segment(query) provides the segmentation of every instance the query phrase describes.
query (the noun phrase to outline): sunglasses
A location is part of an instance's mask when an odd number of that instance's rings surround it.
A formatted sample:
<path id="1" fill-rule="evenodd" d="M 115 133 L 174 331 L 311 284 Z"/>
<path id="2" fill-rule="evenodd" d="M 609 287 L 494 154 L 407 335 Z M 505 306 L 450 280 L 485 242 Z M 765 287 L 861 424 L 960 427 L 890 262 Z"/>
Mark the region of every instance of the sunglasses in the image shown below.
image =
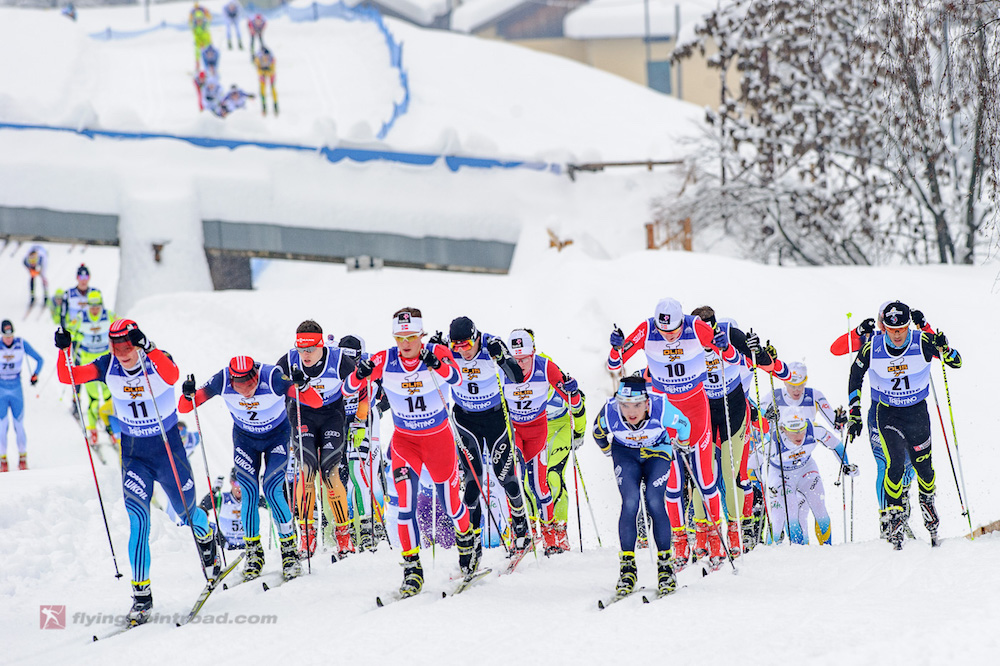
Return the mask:
<path id="1" fill-rule="evenodd" d="M 461 351 L 471 349 L 474 345 L 473 341 L 470 338 L 469 340 L 451 341 L 450 345 L 452 349 Z"/>
<path id="2" fill-rule="evenodd" d="M 315 352 L 322 350 L 323 347 L 319 346 L 310 346 L 312 347 L 299 348 L 299 352 L 306 352 L 310 353 Z"/>
<path id="3" fill-rule="evenodd" d="M 412 342 L 417 340 L 421 337 L 419 333 L 413 334 L 407 336 L 403 336 L 397 335 L 393 336 L 397 341 L 402 342 Z"/>
<path id="4" fill-rule="evenodd" d="M 232 385 L 241 384 L 249 384 L 253 382 L 257 379 L 257 375 L 255 374 L 246 375 L 239 377 L 231 377 Z"/>

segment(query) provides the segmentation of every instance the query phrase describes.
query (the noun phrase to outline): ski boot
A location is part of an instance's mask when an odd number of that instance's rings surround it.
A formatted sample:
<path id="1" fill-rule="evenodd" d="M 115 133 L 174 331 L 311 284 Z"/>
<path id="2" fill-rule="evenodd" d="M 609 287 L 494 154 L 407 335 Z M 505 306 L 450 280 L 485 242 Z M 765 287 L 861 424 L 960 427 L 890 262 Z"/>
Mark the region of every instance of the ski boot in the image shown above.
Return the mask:
<path id="1" fill-rule="evenodd" d="M 358 547 L 358 552 L 370 551 L 374 551 L 376 547 L 376 543 L 373 532 L 373 522 L 371 516 L 364 516 L 358 522 L 358 530 L 359 534 Z"/>
<path id="2" fill-rule="evenodd" d="M 890 522 L 888 509 L 880 509 L 879 514 L 879 538 L 883 540 L 888 540 L 888 536 L 890 531 Z"/>
<path id="3" fill-rule="evenodd" d="M 24 471 L 28 470 L 27 459 L 27 453 L 19 453 L 19 459 L 18 468 L 20 471 Z"/>
<path id="4" fill-rule="evenodd" d="M 401 597 L 406 598 L 417 594 L 421 591 L 423 583 L 423 572 L 419 557 L 419 550 L 408 555 L 404 554 L 401 565 L 404 569 L 404 578 L 399 590 Z"/>
<path id="5" fill-rule="evenodd" d="M 571 550 L 568 537 L 567 526 L 567 521 L 553 521 L 552 526 L 555 545 L 558 549 L 556 552 L 568 552 Z"/>
<path id="6" fill-rule="evenodd" d="M 620 574 L 616 586 L 615 592 L 616 596 L 622 597 L 626 596 L 634 591 L 637 581 L 637 567 L 634 552 L 621 551 L 620 556 Z"/>
<path id="7" fill-rule="evenodd" d="M 89 428 L 87 431 L 88 442 L 92 448 L 96 447 L 98 444 L 98 433 L 96 428 Z"/>
<path id="8" fill-rule="evenodd" d="M 221 558 L 214 532 L 210 532 L 204 537 L 196 539 L 206 576 L 209 581 L 213 581 L 218 577 L 221 572 L 222 568 Z"/>
<path id="9" fill-rule="evenodd" d="M 513 547 L 514 552 L 526 550 L 531 546 L 531 540 L 529 534 L 529 526 L 523 504 L 519 509 L 512 509 L 512 513 Z"/>
<path id="10" fill-rule="evenodd" d="M 137 626 L 147 622 L 151 613 L 152 603 L 152 595 L 149 580 L 139 583 L 132 581 L 133 593 L 133 604 L 127 615 L 127 620 L 130 626 Z"/>
<path id="11" fill-rule="evenodd" d="M 677 587 L 677 581 L 671 564 L 672 560 L 671 555 L 671 550 L 657 552 L 657 578 L 658 582 L 657 586 L 658 596 L 664 596 L 675 593 Z"/>
<path id="12" fill-rule="evenodd" d="M 300 521 L 300 537 L 299 552 L 304 556 L 310 556 L 315 553 L 317 544 L 317 535 L 315 527 L 313 524 L 306 525 L 304 521 Z"/>
<path id="13" fill-rule="evenodd" d="M 709 564 L 712 569 L 717 569 L 726 560 L 726 556 L 720 536 L 721 528 L 721 524 L 715 526 L 711 526 L 708 533 L 709 559 Z"/>
<path id="14" fill-rule="evenodd" d="M 908 484 L 903 486 L 901 498 L 902 499 L 903 515 L 903 529 L 905 538 L 910 539 L 914 539 L 916 538 L 912 530 L 909 525 L 909 520 L 911 515 L 910 492 L 910 485 Z"/>
<path id="15" fill-rule="evenodd" d="M 741 526 L 743 545 L 743 552 L 748 552 L 754 548 L 756 544 L 756 531 L 753 517 L 741 519 Z"/>
<path id="16" fill-rule="evenodd" d="M 679 572 L 685 568 L 689 562 L 689 546 L 687 530 L 684 527 L 672 529 L 673 556 L 672 565 L 673 569 Z"/>
<path id="17" fill-rule="evenodd" d="M 478 567 L 479 562 L 477 555 L 476 542 L 480 540 L 478 534 L 470 527 L 464 532 L 456 533 L 455 537 L 455 541 L 459 556 L 459 565 L 463 576 L 471 575 Z"/>
<path id="18" fill-rule="evenodd" d="M 244 538 L 245 548 L 245 562 L 243 572 L 243 578 L 248 581 L 259 577 L 264 563 L 264 552 L 259 536 L 251 538 Z"/>
<path id="19" fill-rule="evenodd" d="M 348 555 L 356 552 L 352 540 L 350 524 L 336 525 L 336 536 L 338 552 L 338 560 L 346 558 Z"/>
<path id="20" fill-rule="evenodd" d="M 895 505 L 887 509 L 888 528 L 886 538 L 893 546 L 895 550 L 902 550 L 904 538 L 903 521 L 903 508 Z"/>
<path id="21" fill-rule="evenodd" d="M 542 521 L 542 538 L 545 546 L 544 551 L 545 556 L 551 556 L 562 552 L 561 548 L 558 544 L 554 523 L 550 521 L 548 522 Z"/>
<path id="22" fill-rule="evenodd" d="M 387 534 L 383 523 L 379 521 L 374 521 L 374 532 L 375 548 L 379 542 L 385 540 L 383 541 L 389 542 L 389 538 Z"/>
<path id="23" fill-rule="evenodd" d="M 740 526 L 735 520 L 728 523 L 728 542 L 730 552 L 734 558 L 738 557 L 741 553 L 740 536 Z"/>
<path id="24" fill-rule="evenodd" d="M 9 467 L 8 462 L 6 456 L 0 456 L 0 473 L 4 473 L 9 471 Z"/>
<path id="25" fill-rule="evenodd" d="M 930 535 L 932 548 L 940 545 L 937 534 L 939 523 L 939 518 L 934 503 L 934 493 L 925 493 L 921 491 L 919 494 L 919 503 L 925 526 Z"/>
<path id="26" fill-rule="evenodd" d="M 286 537 L 279 538 L 279 543 L 282 560 L 282 577 L 286 581 L 301 575 L 301 567 L 296 550 L 295 538 L 294 533 Z"/>
<path id="27" fill-rule="evenodd" d="M 709 555 L 708 547 L 709 533 L 710 535 L 709 524 L 707 520 L 696 520 L 696 537 L 693 555 L 695 560 L 703 558 Z"/>
<path id="28" fill-rule="evenodd" d="M 482 562 L 483 546 L 481 533 L 482 533 L 481 529 L 475 529 L 475 559 L 478 567 L 478 563 Z"/>

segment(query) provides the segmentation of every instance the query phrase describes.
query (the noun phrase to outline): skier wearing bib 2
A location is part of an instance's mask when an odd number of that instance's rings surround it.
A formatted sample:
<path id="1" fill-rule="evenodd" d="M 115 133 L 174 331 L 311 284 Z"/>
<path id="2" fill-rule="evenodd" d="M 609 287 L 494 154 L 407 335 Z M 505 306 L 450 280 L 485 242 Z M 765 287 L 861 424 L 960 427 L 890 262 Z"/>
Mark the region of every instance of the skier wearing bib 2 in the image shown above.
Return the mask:
<path id="1" fill-rule="evenodd" d="M 277 528 L 282 559 L 283 576 L 286 580 L 300 574 L 292 515 L 283 492 L 283 483 L 288 454 L 287 449 L 291 430 L 286 408 L 286 398 L 294 396 L 298 386 L 299 398 L 303 404 L 318 408 L 323 402 L 301 370 L 295 369 L 289 379 L 277 366 L 255 363 L 250 356 L 232 357 L 228 366 L 217 373 L 203 387 L 196 389 L 193 375 L 189 375 L 183 384 L 181 397 L 178 405 L 180 413 L 186 413 L 213 397 L 221 394 L 233 420 L 234 462 L 242 492 L 242 515 L 246 552 L 243 578 L 249 580 L 259 576 L 264 562 L 264 553 L 260 540 L 258 507 L 261 458 L 264 462 L 263 489 Z"/>
<path id="2" fill-rule="evenodd" d="M 616 595 L 628 595 L 634 590 L 637 579 L 635 551 L 641 484 L 645 482 L 646 494 L 645 499 L 657 549 L 658 593 L 661 597 L 676 591 L 676 579 L 672 566 L 671 529 L 666 510 L 665 494 L 674 454 L 672 442 L 687 442 L 690 436 L 690 422 L 665 396 L 648 393 L 645 379 L 641 375 L 621 379 L 616 393 L 601 410 L 594 422 L 594 437 L 603 452 L 613 460 L 622 506 L 618 525 L 620 545 L 620 575 L 616 588 Z"/>
<path id="3" fill-rule="evenodd" d="M 129 553 L 134 601 L 127 620 L 134 625 L 148 621 L 153 604 L 149 578 L 150 560 L 149 536 L 151 527 L 149 510 L 154 481 L 158 481 L 174 507 L 182 507 L 181 519 L 192 524 L 206 576 L 211 580 L 218 576 L 221 566 L 214 538 L 205 512 L 197 506 L 192 471 L 178 432 L 173 387 L 179 376 L 179 371 L 169 355 L 155 346 L 131 319 L 118 319 L 111 325 L 109 333 L 111 352 L 86 365 L 74 366 L 69 356 L 70 334 L 60 327 L 55 334 L 55 346 L 60 349 L 57 370 L 59 381 L 65 384 L 82 384 L 93 381 L 102 381 L 109 387 L 116 417 L 121 425 L 121 456 L 123 493 L 130 524 Z"/>
<path id="4" fill-rule="evenodd" d="M 421 468 L 426 467 L 445 508 L 454 522 L 460 567 L 464 576 L 473 573 L 479 564 L 476 558 L 476 535 L 471 525 L 467 508 L 460 498 L 458 466 L 455 436 L 448 415 L 448 385 L 461 385 L 462 376 L 450 351 L 442 345 L 422 343 L 424 333 L 421 310 L 409 307 L 398 310 L 392 317 L 392 333 L 397 345 L 358 362 L 356 370 L 345 382 L 345 396 L 358 391 L 369 380 L 380 380 L 390 402 L 395 428 L 391 445 L 392 477 L 399 499 L 398 533 L 403 552 L 404 579 L 399 594 L 405 598 L 419 593 L 423 583 L 423 572 L 419 557 L 420 537 L 415 514 Z"/>

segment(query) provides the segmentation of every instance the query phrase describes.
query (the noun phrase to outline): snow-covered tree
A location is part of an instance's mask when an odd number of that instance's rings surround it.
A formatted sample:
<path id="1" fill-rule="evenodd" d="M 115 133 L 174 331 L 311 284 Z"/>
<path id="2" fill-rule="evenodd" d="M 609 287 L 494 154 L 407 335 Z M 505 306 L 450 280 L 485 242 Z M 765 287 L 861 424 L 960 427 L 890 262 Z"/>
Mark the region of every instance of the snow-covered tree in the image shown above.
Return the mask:
<path id="1" fill-rule="evenodd" d="M 709 62 L 720 71 L 720 105 L 706 110 L 714 131 L 711 150 L 696 151 L 691 180 L 680 199 L 656 202 L 701 227 L 721 225 L 755 257 L 808 263 L 971 262 L 989 240 L 986 231 L 997 213 L 1000 121 L 1000 0 L 825 0 L 733 0 L 705 18 L 694 41 L 679 46 L 674 58 L 682 59 L 711 42 L 719 49 Z M 740 83 L 738 91 L 727 87 L 725 73 L 735 66 Z"/>

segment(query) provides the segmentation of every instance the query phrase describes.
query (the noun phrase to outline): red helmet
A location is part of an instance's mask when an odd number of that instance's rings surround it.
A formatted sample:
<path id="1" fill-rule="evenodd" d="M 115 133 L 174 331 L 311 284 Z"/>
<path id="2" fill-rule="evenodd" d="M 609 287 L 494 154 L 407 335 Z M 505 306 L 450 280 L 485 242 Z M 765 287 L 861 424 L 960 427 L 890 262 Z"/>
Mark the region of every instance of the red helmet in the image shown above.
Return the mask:
<path id="1" fill-rule="evenodd" d="M 258 372 L 258 367 L 254 360 L 248 356 L 238 356 L 232 358 L 229 364 L 228 369 L 231 380 L 235 383 L 247 383 L 256 379 Z"/>
<path id="2" fill-rule="evenodd" d="M 130 331 L 138 328 L 136 323 L 130 319 L 119 319 L 112 322 L 109 332 L 109 337 L 112 339 L 127 339 Z"/>

